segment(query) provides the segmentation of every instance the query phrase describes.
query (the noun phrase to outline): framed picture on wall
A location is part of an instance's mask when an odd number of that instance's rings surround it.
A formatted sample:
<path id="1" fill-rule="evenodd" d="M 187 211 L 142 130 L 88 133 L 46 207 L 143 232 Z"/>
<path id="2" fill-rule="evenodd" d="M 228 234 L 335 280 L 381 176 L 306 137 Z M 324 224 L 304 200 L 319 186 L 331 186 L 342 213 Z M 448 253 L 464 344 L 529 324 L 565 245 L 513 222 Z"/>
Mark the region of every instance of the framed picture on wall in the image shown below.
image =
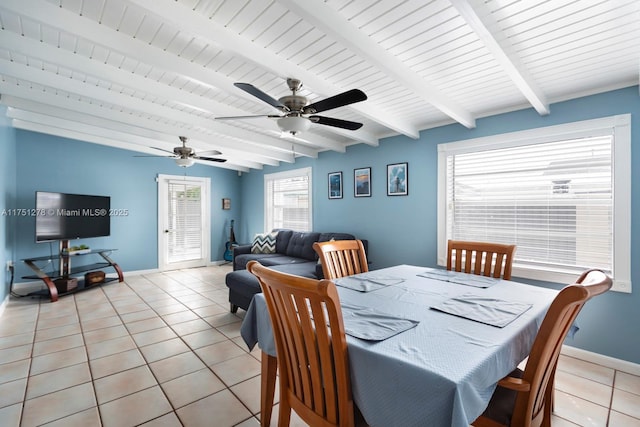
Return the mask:
<path id="1" fill-rule="evenodd" d="M 339 199 L 343 197 L 343 185 L 342 172 L 333 172 L 328 174 L 328 195 L 329 199 Z"/>
<path id="2" fill-rule="evenodd" d="M 354 169 L 354 197 L 371 197 L 371 168 L 369 167 L 364 168 Z"/>
<path id="3" fill-rule="evenodd" d="M 225 210 L 230 210 L 231 208 L 231 200 L 228 198 L 223 198 L 222 201 L 222 209 Z"/>
<path id="4" fill-rule="evenodd" d="M 402 196 L 408 194 L 408 163 L 399 163 L 387 165 L 387 196 Z"/>

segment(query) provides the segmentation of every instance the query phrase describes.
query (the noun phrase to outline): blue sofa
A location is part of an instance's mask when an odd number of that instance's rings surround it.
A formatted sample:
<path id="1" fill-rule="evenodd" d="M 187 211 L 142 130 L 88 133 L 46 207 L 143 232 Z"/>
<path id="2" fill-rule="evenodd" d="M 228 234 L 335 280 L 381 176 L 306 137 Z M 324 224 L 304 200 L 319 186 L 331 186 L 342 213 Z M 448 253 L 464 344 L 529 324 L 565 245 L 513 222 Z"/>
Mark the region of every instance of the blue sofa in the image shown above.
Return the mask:
<path id="1" fill-rule="evenodd" d="M 313 243 L 334 240 L 353 240 L 356 236 L 346 233 L 330 232 L 326 233 L 316 232 L 298 232 L 291 230 L 277 230 L 274 253 L 251 253 L 252 245 L 244 245 L 233 248 L 233 271 L 227 274 L 225 281 L 229 291 L 229 299 L 232 314 L 236 312 L 238 308 L 247 309 L 253 296 L 261 291 L 257 278 L 246 270 L 247 263 L 252 260 L 256 260 L 262 264 L 279 271 L 310 278 L 318 279 L 323 277 L 321 266 L 318 262 L 318 257 L 313 248 Z M 367 241 L 362 242 L 367 249 Z"/>

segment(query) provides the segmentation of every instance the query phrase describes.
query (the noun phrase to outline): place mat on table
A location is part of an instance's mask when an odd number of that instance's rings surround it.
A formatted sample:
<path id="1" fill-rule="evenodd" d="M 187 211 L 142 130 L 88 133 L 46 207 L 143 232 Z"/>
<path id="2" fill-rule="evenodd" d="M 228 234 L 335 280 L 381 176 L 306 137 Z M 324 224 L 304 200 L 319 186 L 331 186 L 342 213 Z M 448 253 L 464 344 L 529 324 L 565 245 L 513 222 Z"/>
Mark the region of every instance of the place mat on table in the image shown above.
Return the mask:
<path id="1" fill-rule="evenodd" d="M 502 328 L 510 323 L 532 307 L 532 304 L 510 301 L 501 300 L 496 298 L 471 294 L 464 294 L 456 297 L 451 298 L 431 307 L 432 309 L 471 320 Z"/>
<path id="2" fill-rule="evenodd" d="M 418 274 L 418 276 L 437 280 L 481 288 L 488 288 L 498 283 L 501 279 L 471 274 L 439 269 L 434 269 Z"/>
<path id="3" fill-rule="evenodd" d="M 391 276 L 378 274 L 364 273 L 352 276 L 347 276 L 332 280 L 338 286 L 362 292 L 368 292 L 377 290 L 389 286 L 404 282 L 405 279 Z"/>
<path id="4" fill-rule="evenodd" d="M 382 312 L 373 308 L 347 304 L 343 302 L 341 306 L 345 331 L 348 335 L 365 340 L 374 341 L 382 341 L 414 327 L 420 322 L 415 320 L 399 317 Z"/>

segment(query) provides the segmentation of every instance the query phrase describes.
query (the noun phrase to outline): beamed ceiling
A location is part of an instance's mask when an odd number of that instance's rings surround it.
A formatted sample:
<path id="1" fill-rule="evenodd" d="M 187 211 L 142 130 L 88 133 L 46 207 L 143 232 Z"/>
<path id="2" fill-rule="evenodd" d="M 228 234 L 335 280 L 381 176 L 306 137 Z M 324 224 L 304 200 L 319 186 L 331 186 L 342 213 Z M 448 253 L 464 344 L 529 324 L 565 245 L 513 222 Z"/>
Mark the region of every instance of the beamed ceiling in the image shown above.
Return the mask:
<path id="1" fill-rule="evenodd" d="M 265 166 L 294 162 L 298 156 L 313 157 L 326 150 L 342 152 L 351 144 L 378 145 L 380 138 L 400 134 L 417 139 L 419 131 L 452 122 L 472 129 L 479 117 L 530 107 L 540 115 L 553 114 L 549 106 L 553 102 L 638 84 L 640 66 L 640 0 L 323 0 L 1 0 L 0 5 L 0 98 L 14 127 L 132 150 L 141 155 L 163 155 L 181 143 L 177 136 L 184 135 L 197 154 L 217 149 L 226 162 L 205 164 L 245 172 Z M 358 87 L 369 99 L 321 113 L 325 116 L 363 123 L 361 128 L 354 131 L 313 123 L 308 131 L 293 136 L 282 133 L 272 117 L 218 120 L 221 116 L 278 115 L 280 111 L 233 85 L 237 82 L 249 83 L 275 99 L 291 94 L 286 78 L 300 79 L 304 84 L 299 93 L 314 102 Z"/>

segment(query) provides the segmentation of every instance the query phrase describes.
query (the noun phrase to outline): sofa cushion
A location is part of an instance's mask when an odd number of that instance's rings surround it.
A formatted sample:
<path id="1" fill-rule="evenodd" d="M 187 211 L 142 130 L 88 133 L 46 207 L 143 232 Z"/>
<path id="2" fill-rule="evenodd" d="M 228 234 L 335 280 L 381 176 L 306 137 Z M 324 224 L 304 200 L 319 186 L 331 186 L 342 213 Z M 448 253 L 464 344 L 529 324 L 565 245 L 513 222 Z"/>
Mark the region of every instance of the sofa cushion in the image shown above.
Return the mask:
<path id="1" fill-rule="evenodd" d="M 317 241 L 320 235 L 320 232 L 293 232 L 285 253 L 285 254 L 289 256 L 301 258 L 312 261 L 316 261 L 318 259 L 313 247 L 313 243 Z"/>
<path id="2" fill-rule="evenodd" d="M 255 235 L 253 240 L 251 249 L 251 253 L 256 254 L 271 254 L 276 252 L 276 240 L 277 232 L 272 232 L 270 233 L 263 233 Z"/>
<path id="3" fill-rule="evenodd" d="M 306 277 L 314 279 L 318 279 L 315 272 L 315 267 L 316 263 L 312 261 L 311 262 L 307 262 L 287 264 L 277 265 L 270 267 L 274 270 L 298 276 Z"/>
<path id="4" fill-rule="evenodd" d="M 255 254 L 251 253 L 249 254 L 245 254 L 237 255 L 234 260 L 238 265 L 242 265 L 245 269 L 247 263 L 252 260 L 255 260 L 266 266 L 270 266 L 290 264 L 295 264 L 308 263 L 309 261 L 303 258 L 293 257 L 281 254 Z"/>
<path id="5" fill-rule="evenodd" d="M 293 234 L 293 230 L 281 229 L 275 229 L 272 231 L 277 232 L 276 241 L 276 253 L 285 254 L 291 238 Z"/>

